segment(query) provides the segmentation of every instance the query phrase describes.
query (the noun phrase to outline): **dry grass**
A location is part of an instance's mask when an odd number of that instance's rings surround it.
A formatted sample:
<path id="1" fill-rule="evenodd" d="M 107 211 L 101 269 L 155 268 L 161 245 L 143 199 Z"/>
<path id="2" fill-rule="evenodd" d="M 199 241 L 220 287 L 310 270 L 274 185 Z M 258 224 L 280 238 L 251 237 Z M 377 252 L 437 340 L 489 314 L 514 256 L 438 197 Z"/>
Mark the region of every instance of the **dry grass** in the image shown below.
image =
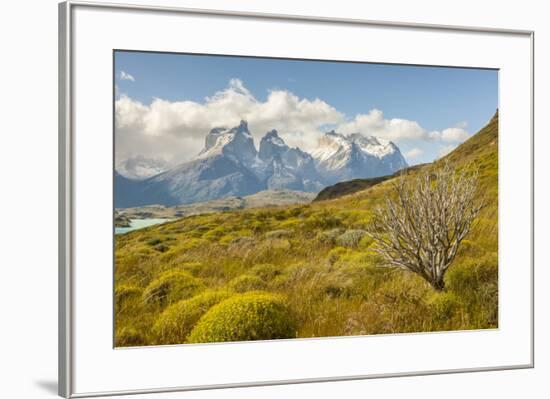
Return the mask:
<path id="1" fill-rule="evenodd" d="M 446 157 L 459 168 L 472 163 L 480 170 L 480 190 L 487 204 L 460 250 L 446 277 L 447 290 L 439 294 L 418 276 L 404 271 L 379 267 L 379 260 L 371 250 L 372 241 L 361 233 L 371 222 L 372 211 L 390 192 L 390 181 L 385 181 L 357 193 L 330 200 L 304 205 L 231 211 L 189 217 L 125 234 L 116 237 L 116 302 L 116 345 L 123 346 L 155 344 L 157 338 L 153 327 L 160 319 L 167 306 L 174 312 L 178 304 L 204 292 L 224 290 L 243 292 L 260 290 L 277 296 L 288 311 L 288 322 L 292 324 L 294 337 L 313 337 L 492 328 L 497 327 L 498 313 L 498 194 L 497 120 L 493 120 L 487 127 Z M 150 306 L 145 299 L 166 275 L 180 277 L 179 288 L 160 292 L 166 300 L 159 300 L 155 306 Z M 183 343 L 192 326 L 186 326 Z M 196 333 L 195 338 L 209 335 Z M 171 320 L 179 320 L 171 313 Z M 425 165 L 421 169 L 437 166 Z M 168 342 L 175 343 L 171 335 Z"/>

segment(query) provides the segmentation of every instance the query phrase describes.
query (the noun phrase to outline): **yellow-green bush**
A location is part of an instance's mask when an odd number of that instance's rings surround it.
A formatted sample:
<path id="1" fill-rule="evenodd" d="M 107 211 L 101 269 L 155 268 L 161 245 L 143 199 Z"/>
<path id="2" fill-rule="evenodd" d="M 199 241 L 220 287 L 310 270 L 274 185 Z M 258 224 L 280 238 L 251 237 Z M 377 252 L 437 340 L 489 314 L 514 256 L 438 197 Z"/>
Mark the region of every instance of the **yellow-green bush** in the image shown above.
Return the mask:
<path id="1" fill-rule="evenodd" d="M 179 270 L 170 270 L 161 274 L 146 287 L 143 293 L 143 299 L 145 303 L 165 306 L 180 300 L 189 298 L 204 289 L 204 284 L 199 280 L 195 278 L 185 271 Z"/>
<path id="2" fill-rule="evenodd" d="M 358 245 L 361 250 L 367 250 L 374 244 L 374 240 L 371 236 L 367 235 L 364 235 L 360 240 L 359 244 Z"/>
<path id="3" fill-rule="evenodd" d="M 346 231 L 340 235 L 336 239 L 336 243 L 341 246 L 353 248 L 357 247 L 362 238 L 366 236 L 366 231 L 359 229 L 351 229 Z"/>
<path id="4" fill-rule="evenodd" d="M 256 264 L 250 271 L 251 274 L 260 278 L 264 281 L 269 281 L 281 274 L 281 266 L 276 266 L 272 264 Z"/>
<path id="5" fill-rule="evenodd" d="M 137 302 L 141 300 L 141 296 L 143 291 L 141 288 L 131 285 L 121 284 L 115 287 L 115 307 L 117 312 L 126 310 L 134 306 Z"/>
<path id="6" fill-rule="evenodd" d="M 334 228 L 334 229 L 327 230 L 317 233 L 317 238 L 320 242 L 330 244 L 334 244 L 336 241 L 337 237 L 341 235 L 342 233 L 342 229 L 338 228 Z"/>
<path id="7" fill-rule="evenodd" d="M 242 293 L 249 291 L 262 290 L 266 288 L 266 283 L 260 277 L 253 275 L 249 275 L 245 274 L 239 276 L 235 278 L 229 282 L 228 287 L 236 292 Z"/>
<path id="8" fill-rule="evenodd" d="M 439 321 L 445 321 L 449 322 L 453 317 L 455 313 L 460 307 L 460 300 L 454 293 L 450 292 L 437 292 L 431 296 L 428 300 L 428 305 L 432 312 L 434 318 Z"/>
<path id="9" fill-rule="evenodd" d="M 306 230 L 325 229 L 331 229 L 339 227 L 342 225 L 342 219 L 337 215 L 335 215 L 333 211 L 325 209 L 321 209 L 321 210 L 313 214 L 307 218 L 304 222 L 304 226 Z"/>
<path id="10" fill-rule="evenodd" d="M 328 254 L 327 259 L 330 264 L 334 264 L 350 252 L 351 251 L 347 248 L 341 247 L 336 247 L 332 249 L 328 252 Z"/>
<path id="11" fill-rule="evenodd" d="M 231 291 L 206 291 L 192 298 L 180 301 L 166 308 L 156 321 L 153 327 L 153 332 L 156 338 L 158 344 L 180 344 L 185 342 L 189 334 L 199 319 L 213 306 L 231 296 Z"/>
<path id="12" fill-rule="evenodd" d="M 382 258 L 374 252 L 373 241 L 367 234 L 358 240 L 352 231 L 369 228 L 374 211 L 392 192 L 392 179 L 356 193 L 324 201 L 315 201 L 310 204 L 246 209 L 184 217 L 169 223 L 115 236 L 115 278 L 117 290 L 115 294 L 117 345 L 149 345 L 157 343 L 153 329 L 164 309 L 166 295 L 161 295 L 156 291 L 171 291 L 171 285 L 158 281 L 165 272 L 179 270 L 194 276 L 200 287 L 182 297 L 201 295 L 203 289 L 208 291 L 226 289 L 230 282 L 250 282 L 253 277 L 262 279 L 270 293 L 283 295 L 286 307 L 295 323 L 295 334 L 299 337 L 311 337 L 493 328 L 498 325 L 498 144 L 497 125 L 493 123 L 490 129 L 470 138 L 446 158 L 456 161 L 457 169 L 466 168 L 471 161 L 480 167 L 479 192 L 486 202 L 445 277 L 446 291 L 440 294 L 416 274 L 395 268 L 380 268 Z M 438 164 L 419 166 L 407 172 L 407 176 L 413 176 Z M 147 303 L 159 303 L 164 306 L 146 305 L 142 299 L 152 293 L 156 294 Z M 139 289 L 149 291 L 141 296 Z"/>
<path id="13" fill-rule="evenodd" d="M 146 341 L 142 333 L 138 329 L 131 327 L 124 327 L 117 330 L 115 334 L 115 346 L 127 347 L 132 346 L 139 346 L 146 345 Z"/>
<path id="14" fill-rule="evenodd" d="M 198 262 L 184 262 L 178 267 L 181 269 L 187 272 L 196 277 L 200 272 L 203 268 L 203 267 L 202 263 Z"/>
<path id="15" fill-rule="evenodd" d="M 273 294 L 258 291 L 236 295 L 212 307 L 199 321 L 188 337 L 188 342 L 195 343 L 243 341 L 292 338 L 296 336 L 296 326 L 282 298 Z"/>

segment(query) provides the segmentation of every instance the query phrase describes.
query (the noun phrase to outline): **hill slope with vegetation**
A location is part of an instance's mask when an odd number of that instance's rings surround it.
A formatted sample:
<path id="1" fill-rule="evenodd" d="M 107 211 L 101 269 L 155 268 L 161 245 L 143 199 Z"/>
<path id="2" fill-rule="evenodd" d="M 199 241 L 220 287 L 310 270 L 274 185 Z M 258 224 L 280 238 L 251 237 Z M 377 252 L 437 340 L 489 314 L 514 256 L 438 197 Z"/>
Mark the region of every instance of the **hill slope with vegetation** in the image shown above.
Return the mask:
<path id="1" fill-rule="evenodd" d="M 115 255 L 115 298 L 116 346 L 129 346 L 193 342 L 291 338 L 496 328 L 498 317 L 498 113 L 486 126 L 443 159 L 430 164 L 407 170 L 405 179 L 441 166 L 441 162 L 448 161 L 457 169 L 474 168 L 479 172 L 479 193 L 485 204 L 445 277 L 445 291 L 437 291 L 415 274 L 399 269 L 381 267 L 380 259 L 373 249 L 373 240 L 365 233 L 372 221 L 374 211 L 392 192 L 394 177 L 357 192 L 322 201 L 292 206 L 237 210 L 186 217 L 160 225 L 116 236 Z"/>
<path id="2" fill-rule="evenodd" d="M 326 187 L 318 193 L 313 201 L 323 201 L 337 198 L 365 190 L 390 179 L 397 177 L 402 173 L 420 168 L 423 165 L 416 165 L 411 167 L 407 167 L 404 171 L 399 171 L 391 175 L 383 176 L 372 178 L 356 179 L 342 182 Z"/>

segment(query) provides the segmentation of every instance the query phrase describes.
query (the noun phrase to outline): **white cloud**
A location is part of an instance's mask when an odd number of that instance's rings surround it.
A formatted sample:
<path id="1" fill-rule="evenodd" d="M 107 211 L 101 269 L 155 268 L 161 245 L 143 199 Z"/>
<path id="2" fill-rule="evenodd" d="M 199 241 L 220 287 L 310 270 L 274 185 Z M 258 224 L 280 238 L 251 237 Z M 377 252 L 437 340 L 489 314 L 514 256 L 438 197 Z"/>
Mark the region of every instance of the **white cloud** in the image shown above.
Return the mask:
<path id="1" fill-rule="evenodd" d="M 265 101 L 257 100 L 240 79 L 230 79 L 228 87 L 199 102 L 193 101 L 169 101 L 155 97 L 149 106 L 120 93 L 115 103 L 116 139 L 116 152 L 117 162 L 138 155 L 150 158 L 160 158 L 173 163 L 189 160 L 202 149 L 205 135 L 213 128 L 222 126 L 229 127 L 237 125 L 241 119 L 247 120 L 257 146 L 260 139 L 268 130 L 277 129 L 282 138 L 291 146 L 297 146 L 307 151 L 316 147 L 318 138 L 322 135 L 327 125 L 336 127 L 337 131 L 343 133 L 360 133 L 392 140 L 398 143 L 402 141 L 446 142 L 457 143 L 468 137 L 464 124 L 441 131 L 429 131 L 415 121 L 397 118 L 386 119 L 382 111 L 374 109 L 365 114 L 358 114 L 352 120 L 346 119 L 345 115 L 326 102 L 318 98 L 309 99 L 299 97 L 288 90 L 276 89 L 270 91 Z M 423 155 L 418 148 L 414 148 L 406 155 L 411 158 Z"/>
<path id="2" fill-rule="evenodd" d="M 408 158 L 416 158 L 424 154 L 424 152 L 422 149 L 416 148 L 412 148 L 412 149 L 406 152 L 405 155 Z"/>
<path id="3" fill-rule="evenodd" d="M 353 133 L 358 132 L 367 135 L 371 135 L 395 141 L 407 139 L 424 139 L 428 136 L 426 130 L 419 125 L 418 122 L 405 119 L 394 118 L 392 119 L 385 119 L 382 110 L 374 109 L 365 114 L 359 114 L 351 121 L 343 124 L 339 127 L 339 131 L 346 133 Z"/>
<path id="4" fill-rule="evenodd" d="M 339 127 L 339 131 L 346 133 L 351 133 L 358 132 L 367 135 L 371 135 L 391 140 L 398 143 L 403 141 L 412 140 L 438 141 L 453 142 L 461 142 L 468 138 L 469 134 L 465 129 L 466 126 L 464 122 L 454 127 L 448 128 L 441 131 L 429 131 L 421 126 L 418 122 L 399 118 L 385 119 L 382 110 L 374 109 L 365 114 L 359 114 L 352 120 L 343 124 Z"/>
<path id="5" fill-rule="evenodd" d="M 465 140 L 469 137 L 469 134 L 465 129 L 456 127 L 457 128 L 450 128 L 444 129 L 441 133 L 441 138 L 443 141 L 452 142 L 461 142 Z"/>
<path id="6" fill-rule="evenodd" d="M 453 127 L 447 128 L 441 131 L 442 132 L 436 131 L 431 132 L 427 135 L 433 140 L 438 141 L 442 141 L 452 143 L 460 143 L 466 140 L 470 135 L 466 129 L 467 125 L 466 122 L 462 122 Z"/>
<path id="7" fill-rule="evenodd" d="M 448 145 L 444 145 L 439 147 L 438 152 L 439 157 L 443 157 L 448 154 L 455 149 L 458 145 L 459 144 L 452 144 Z"/>
<path id="8" fill-rule="evenodd" d="M 333 107 L 319 99 L 310 99 L 300 98 L 287 90 L 272 90 L 265 101 L 260 101 L 255 98 L 239 79 L 232 79 L 226 89 L 206 98 L 203 103 L 191 101 L 180 101 L 172 102 L 157 98 L 149 105 L 145 105 L 124 95 L 118 98 L 115 105 L 117 148 L 117 158 L 122 158 L 137 154 L 159 157 L 176 161 L 188 159 L 200 151 L 205 136 L 210 129 L 221 126 L 231 127 L 237 125 L 241 119 L 247 119 L 251 133 L 255 136 L 257 145 L 262 136 L 271 129 L 277 129 L 283 138 L 289 145 L 309 149 L 313 147 L 322 133 L 321 126 L 328 124 L 336 124 L 344 120 L 344 116 Z"/>
<path id="9" fill-rule="evenodd" d="M 120 79 L 122 80 L 126 80 L 134 82 L 135 80 L 135 78 L 133 76 L 126 72 L 122 70 L 121 69 L 119 76 Z"/>

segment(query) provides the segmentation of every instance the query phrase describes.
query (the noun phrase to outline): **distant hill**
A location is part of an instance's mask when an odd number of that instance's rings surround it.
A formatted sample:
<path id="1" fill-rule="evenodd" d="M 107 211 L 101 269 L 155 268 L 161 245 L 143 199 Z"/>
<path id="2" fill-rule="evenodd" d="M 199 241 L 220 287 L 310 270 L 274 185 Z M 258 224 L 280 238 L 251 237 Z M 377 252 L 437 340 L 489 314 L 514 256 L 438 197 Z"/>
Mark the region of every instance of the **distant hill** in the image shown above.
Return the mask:
<path id="1" fill-rule="evenodd" d="M 121 215 L 129 219 L 158 218 L 176 218 L 209 213 L 251 208 L 274 207 L 281 206 L 302 204 L 311 202 L 315 195 L 314 193 L 290 190 L 266 190 L 248 196 L 240 197 L 231 197 L 191 204 L 168 207 L 161 205 L 149 205 L 141 207 L 126 208 L 116 211 Z"/>
<path id="2" fill-rule="evenodd" d="M 325 188 L 318 193 L 314 200 L 315 201 L 319 201 L 328 200 L 340 197 L 364 190 L 389 179 L 393 176 L 391 175 L 387 176 L 383 176 L 375 178 L 363 179 L 356 179 L 348 181 L 341 182 L 331 186 Z"/>
<path id="3" fill-rule="evenodd" d="M 415 170 L 423 165 L 423 164 L 406 168 L 393 174 L 379 177 L 362 179 L 356 179 L 342 182 L 326 187 L 318 193 L 313 201 L 321 201 L 333 199 L 365 190 L 385 181 L 395 177 L 402 173 L 404 173 Z"/>

